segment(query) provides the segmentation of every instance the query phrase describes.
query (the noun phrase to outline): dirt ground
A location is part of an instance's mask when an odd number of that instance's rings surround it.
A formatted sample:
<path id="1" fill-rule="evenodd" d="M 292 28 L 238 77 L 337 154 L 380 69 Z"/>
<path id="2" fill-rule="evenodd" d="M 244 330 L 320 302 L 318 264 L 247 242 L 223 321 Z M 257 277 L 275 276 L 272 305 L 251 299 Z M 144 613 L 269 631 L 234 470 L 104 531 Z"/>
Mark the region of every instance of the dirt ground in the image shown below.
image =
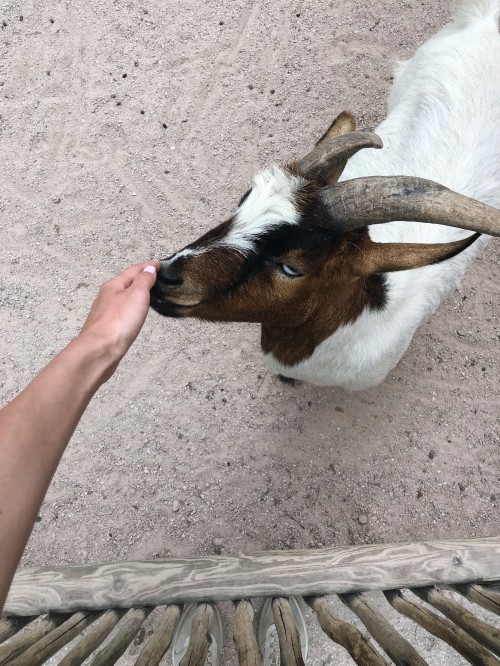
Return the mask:
<path id="1" fill-rule="evenodd" d="M 337 112 L 347 107 L 357 115 L 359 127 L 373 128 L 384 116 L 393 67 L 447 21 L 451 3 L 384 1 L 269 0 L 61 1 L 3 0 L 0 11 L 0 189 L 1 259 L 0 320 L 1 400 L 9 400 L 79 330 L 100 283 L 130 263 L 169 255 L 229 215 L 259 167 L 297 158 L 319 137 Z M 151 312 L 140 337 L 112 380 L 96 396 L 71 442 L 43 506 L 22 564 L 59 564 L 378 542 L 498 535 L 500 401 L 498 286 L 500 279 L 500 245 L 494 241 L 470 269 L 462 286 L 419 331 L 404 358 L 381 387 L 354 394 L 331 388 L 283 385 L 267 371 L 260 353 L 258 326 L 166 320 Z M 311 633 L 311 664 L 345 664 L 340 649 Z M 427 637 L 429 662 L 451 664 L 451 657 Z M 229 639 L 224 663 L 235 663 Z"/>

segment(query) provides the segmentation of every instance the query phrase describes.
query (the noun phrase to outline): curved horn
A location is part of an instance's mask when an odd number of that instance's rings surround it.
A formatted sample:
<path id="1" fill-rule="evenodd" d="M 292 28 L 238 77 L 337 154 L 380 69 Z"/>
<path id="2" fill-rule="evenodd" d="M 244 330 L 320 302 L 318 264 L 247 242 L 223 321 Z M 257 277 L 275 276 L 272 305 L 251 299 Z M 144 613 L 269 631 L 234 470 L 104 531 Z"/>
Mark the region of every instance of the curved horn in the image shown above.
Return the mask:
<path id="1" fill-rule="evenodd" d="M 307 175 L 318 179 L 324 182 L 336 182 L 340 176 L 349 158 L 363 148 L 382 148 L 382 141 L 379 136 L 372 132 L 366 131 L 356 131 L 329 138 L 327 133 L 310 152 L 297 163 L 299 169 Z"/>
<path id="2" fill-rule="evenodd" d="M 500 236 L 500 210 L 459 194 L 433 181 L 415 177 L 397 176 L 393 177 L 368 177 L 350 180 L 323 188 L 320 195 L 333 217 L 335 225 L 341 230 L 347 231 L 370 225 L 396 221 L 415 221 L 450 226 L 494 236 Z"/>

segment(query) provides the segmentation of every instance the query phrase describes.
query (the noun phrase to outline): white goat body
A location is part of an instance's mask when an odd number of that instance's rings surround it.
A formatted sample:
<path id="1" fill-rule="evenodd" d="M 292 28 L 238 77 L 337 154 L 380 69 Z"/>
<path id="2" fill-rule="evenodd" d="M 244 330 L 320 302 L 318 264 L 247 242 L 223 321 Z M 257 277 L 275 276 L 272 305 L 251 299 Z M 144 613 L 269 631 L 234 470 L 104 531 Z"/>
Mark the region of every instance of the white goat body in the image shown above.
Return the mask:
<path id="1" fill-rule="evenodd" d="M 349 160 L 341 180 L 377 175 L 382 176 L 402 175 L 423 177 L 443 184 L 455 191 L 500 209 L 500 37 L 498 31 L 499 0 L 468 0 L 461 2 L 455 12 L 453 21 L 423 45 L 411 60 L 398 66 L 389 103 L 389 115 L 375 131 L 383 139 L 384 149 L 379 151 L 363 150 Z M 458 285 L 470 261 L 489 239 L 483 236 L 468 249 L 448 261 L 421 268 L 387 274 L 387 305 L 381 310 L 366 309 L 354 322 L 341 327 L 319 345 L 310 357 L 292 366 L 284 366 L 271 353 L 265 356 L 271 370 L 286 376 L 326 385 L 335 385 L 354 390 L 364 389 L 380 383 L 403 355 L 420 323 L 432 314 L 445 296 Z M 368 228 L 371 238 L 378 242 L 440 243 L 461 239 L 469 233 L 456 228 L 412 222 L 394 222 Z"/>

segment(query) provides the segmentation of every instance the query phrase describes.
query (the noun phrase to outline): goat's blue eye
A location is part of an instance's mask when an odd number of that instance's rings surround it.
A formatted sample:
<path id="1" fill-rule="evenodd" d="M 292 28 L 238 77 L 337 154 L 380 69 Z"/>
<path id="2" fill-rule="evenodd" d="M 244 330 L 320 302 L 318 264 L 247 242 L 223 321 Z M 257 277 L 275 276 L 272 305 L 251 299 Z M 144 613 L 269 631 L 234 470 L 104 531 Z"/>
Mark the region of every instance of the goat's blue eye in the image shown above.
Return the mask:
<path id="1" fill-rule="evenodd" d="M 289 277 L 298 277 L 303 275 L 302 273 L 293 267 L 288 264 L 284 263 L 280 263 L 279 267 L 284 274 Z"/>

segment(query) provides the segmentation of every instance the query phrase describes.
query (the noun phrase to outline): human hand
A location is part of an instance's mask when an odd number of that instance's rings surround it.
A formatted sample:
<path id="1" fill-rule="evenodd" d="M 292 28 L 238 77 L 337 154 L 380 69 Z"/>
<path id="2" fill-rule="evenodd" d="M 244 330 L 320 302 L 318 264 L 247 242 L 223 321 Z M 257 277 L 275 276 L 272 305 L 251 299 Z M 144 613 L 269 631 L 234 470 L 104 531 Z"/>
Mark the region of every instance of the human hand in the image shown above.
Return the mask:
<path id="1" fill-rule="evenodd" d="M 160 267 L 160 262 L 153 260 L 148 262 L 131 266 L 115 277 L 103 283 L 92 306 L 89 314 L 78 337 L 87 340 L 91 340 L 103 346 L 109 356 L 110 363 L 116 367 L 138 335 L 146 318 L 150 302 L 150 291 L 156 280 L 156 274 Z"/>

